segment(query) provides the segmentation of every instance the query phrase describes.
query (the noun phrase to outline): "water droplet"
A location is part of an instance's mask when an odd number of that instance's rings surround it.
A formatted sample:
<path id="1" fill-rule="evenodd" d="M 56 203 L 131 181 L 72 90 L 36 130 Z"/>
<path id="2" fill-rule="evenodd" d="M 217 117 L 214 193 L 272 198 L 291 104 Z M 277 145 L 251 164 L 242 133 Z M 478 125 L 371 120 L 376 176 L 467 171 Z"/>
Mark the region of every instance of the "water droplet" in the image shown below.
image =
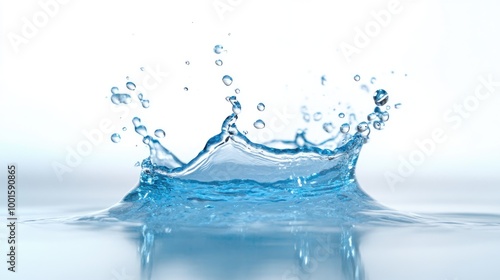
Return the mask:
<path id="1" fill-rule="evenodd" d="M 119 90 L 118 87 L 112 87 L 111 90 L 112 95 L 113 94 L 117 94 Z"/>
<path id="2" fill-rule="evenodd" d="M 386 108 L 386 110 L 390 110 L 391 106 L 390 108 L 390 105 L 387 105 Z"/>
<path id="3" fill-rule="evenodd" d="M 402 104 L 400 103 L 398 103 L 394 105 L 394 108 L 397 109 L 401 108 Z"/>
<path id="4" fill-rule="evenodd" d="M 321 83 L 322 85 L 326 85 L 327 79 L 326 81 L 326 76 L 324 75 L 322 76 L 321 77 Z"/>
<path id="5" fill-rule="evenodd" d="M 144 67 L 140 67 L 140 70 L 143 71 L 146 69 Z"/>
<path id="6" fill-rule="evenodd" d="M 362 84 L 360 88 L 365 91 L 368 92 L 369 92 L 369 89 L 367 85 L 363 84 L 363 86 Z"/>
<path id="7" fill-rule="evenodd" d="M 366 122 L 362 122 L 358 124 L 357 127 L 357 131 L 361 133 L 364 132 L 369 129 L 368 124 Z"/>
<path id="8" fill-rule="evenodd" d="M 321 112 L 317 112 L 313 114 L 313 117 L 314 121 L 320 121 L 322 118 L 322 114 Z"/>
<path id="9" fill-rule="evenodd" d="M 228 75 L 224 75 L 222 79 L 223 83 L 227 86 L 230 86 L 231 85 L 233 81 L 232 77 L 231 77 Z"/>
<path id="10" fill-rule="evenodd" d="M 236 88 L 235 91 L 236 94 L 239 94 L 240 93 L 240 89 L 238 88 Z"/>
<path id="11" fill-rule="evenodd" d="M 141 93 L 138 94 L 138 99 L 141 100 L 143 99 L 143 94 Z"/>
<path id="12" fill-rule="evenodd" d="M 164 138 L 166 134 L 164 131 L 165 130 L 160 129 L 156 129 L 154 133 L 156 137 L 160 138 Z"/>
<path id="13" fill-rule="evenodd" d="M 360 76 L 359 75 L 355 75 L 354 78 L 355 81 L 359 81 L 360 80 Z"/>
<path id="14" fill-rule="evenodd" d="M 377 118 L 377 114 L 375 113 L 370 113 L 367 117 L 368 121 L 372 121 L 376 119 Z"/>
<path id="15" fill-rule="evenodd" d="M 346 134 L 344 133 L 348 133 L 350 129 L 350 125 L 347 123 L 345 123 L 341 125 L 340 128 L 340 132 Z"/>
<path id="16" fill-rule="evenodd" d="M 344 118 L 345 116 L 345 114 L 343 113 L 339 113 L 338 116 L 340 118 Z"/>
<path id="17" fill-rule="evenodd" d="M 134 117 L 132 120 L 132 122 L 134 126 L 135 127 L 139 126 L 141 123 L 141 119 L 137 117 Z"/>
<path id="18" fill-rule="evenodd" d="M 334 131 L 334 127 L 332 123 L 330 122 L 326 123 L 324 123 L 323 126 L 323 130 L 328 133 L 332 133 L 330 132 Z"/>
<path id="19" fill-rule="evenodd" d="M 382 112 L 380 115 L 381 120 L 385 122 L 389 120 L 389 113 L 387 112 Z"/>
<path id="20" fill-rule="evenodd" d="M 143 136 L 146 136 L 147 134 L 147 130 L 145 126 L 144 125 L 140 125 L 136 127 L 135 126 L 135 131 L 139 134 Z"/>
<path id="21" fill-rule="evenodd" d="M 140 162 L 138 161 L 133 165 L 137 167 L 140 166 Z"/>
<path id="22" fill-rule="evenodd" d="M 149 108 L 150 106 L 150 101 L 146 99 L 143 99 L 141 102 L 143 108 Z"/>
<path id="23" fill-rule="evenodd" d="M 237 99 L 236 96 L 229 96 L 231 97 L 226 97 L 226 100 L 229 101 L 232 105 L 232 109 L 233 113 L 238 114 L 241 112 L 241 105 Z"/>
<path id="24" fill-rule="evenodd" d="M 122 131 L 126 131 L 128 129 L 126 127 L 122 127 Z"/>
<path id="25" fill-rule="evenodd" d="M 374 77 L 373 76 L 370 80 L 370 83 L 373 84 L 376 82 L 376 78 Z"/>
<path id="26" fill-rule="evenodd" d="M 134 90 L 136 89 L 136 85 L 132 82 L 128 82 L 127 81 L 126 86 L 129 90 Z"/>
<path id="27" fill-rule="evenodd" d="M 309 122 L 310 120 L 310 114 L 308 113 L 303 113 L 303 117 L 304 121 Z"/>
<path id="28" fill-rule="evenodd" d="M 121 136 L 117 133 L 115 133 L 111 135 L 111 140 L 113 143 L 117 143 L 121 141 Z"/>
<path id="29" fill-rule="evenodd" d="M 373 123 L 373 127 L 378 130 L 382 130 L 385 126 L 385 123 L 380 121 L 374 121 Z"/>
<path id="30" fill-rule="evenodd" d="M 128 76 L 126 76 L 126 80 L 129 80 L 131 78 Z"/>
<path id="31" fill-rule="evenodd" d="M 113 94 L 111 97 L 111 102 L 117 105 L 122 104 L 129 104 L 132 100 L 130 95 L 128 94 Z"/>
<path id="32" fill-rule="evenodd" d="M 222 52 L 223 48 L 223 46 L 221 45 L 217 45 L 214 47 L 214 51 L 216 54 L 220 54 Z"/>
<path id="33" fill-rule="evenodd" d="M 265 109 L 265 104 L 261 103 L 260 102 L 257 106 L 257 109 L 260 111 L 264 111 Z"/>
<path id="34" fill-rule="evenodd" d="M 184 91 L 188 91 L 189 90 L 188 87 L 184 87 Z"/>
<path id="35" fill-rule="evenodd" d="M 219 59 L 218 58 L 215 62 L 215 64 L 219 66 L 223 65 L 223 61 Z"/>
<path id="36" fill-rule="evenodd" d="M 385 90 L 381 89 L 380 89 L 375 92 L 373 97 L 374 101 L 377 106 L 381 106 L 385 105 L 388 101 L 388 94 Z"/>
<path id="37" fill-rule="evenodd" d="M 185 63 L 186 65 L 190 65 L 190 61 L 186 61 Z"/>
<path id="38" fill-rule="evenodd" d="M 144 142 L 142 143 L 149 145 L 149 144 L 151 141 L 151 136 L 145 136 L 142 141 Z"/>
<path id="39" fill-rule="evenodd" d="M 254 127 L 258 129 L 263 129 L 265 126 L 264 120 L 263 122 L 261 119 L 258 120 L 254 122 Z"/>

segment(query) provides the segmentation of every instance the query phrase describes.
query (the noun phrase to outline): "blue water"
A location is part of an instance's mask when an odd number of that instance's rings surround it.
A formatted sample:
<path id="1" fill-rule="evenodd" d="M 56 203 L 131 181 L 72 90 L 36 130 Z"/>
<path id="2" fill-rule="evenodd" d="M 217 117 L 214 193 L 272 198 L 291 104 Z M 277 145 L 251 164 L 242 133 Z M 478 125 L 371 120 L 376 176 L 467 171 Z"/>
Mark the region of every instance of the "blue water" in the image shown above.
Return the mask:
<path id="1" fill-rule="evenodd" d="M 151 133 L 138 115 L 130 120 L 143 143 L 149 147 L 150 155 L 142 161 L 139 182 L 120 202 L 100 212 L 74 218 L 61 220 L 78 225 L 90 225 L 101 229 L 122 225 L 136 243 L 140 257 L 141 279 L 180 279 L 210 279 L 367 279 L 370 273 L 365 267 L 360 248 L 364 236 L 375 229 L 405 227 L 442 228 L 499 227 L 495 217 L 486 220 L 457 217 L 424 216 L 398 212 L 381 205 L 364 192 L 356 180 L 356 164 L 363 146 L 369 142 L 371 133 L 383 129 L 389 121 L 390 93 L 380 88 L 365 98 L 372 98 L 373 110 L 363 115 L 345 109 L 336 111 L 337 120 L 330 120 L 324 112 L 309 113 L 305 105 L 301 111 L 306 125 L 311 120 L 321 123 L 326 136 L 319 141 L 310 140 L 307 126 L 297 131 L 294 139 L 277 139 L 264 143 L 254 143 L 238 127 L 238 119 L 243 107 L 236 96 L 228 96 L 228 117 L 222 121 L 221 130 L 208 140 L 198 155 L 188 162 L 184 162 L 160 142 L 167 134 L 160 128 Z M 150 105 L 133 81 L 126 81 L 124 92 L 113 86 L 111 100 L 116 106 L 127 106 L 136 95 L 146 110 Z M 232 88 L 233 77 L 224 74 L 220 82 Z M 266 129 L 265 119 L 255 119 L 254 129 Z M 109 136 L 112 142 L 119 143 L 122 136 L 117 132 Z M 265 111 L 267 105 L 260 103 L 254 110 Z M 213 51 L 219 55 L 224 49 L 218 44 Z M 391 108 L 399 108 L 402 104 L 394 102 Z M 354 82 L 360 82 L 360 75 L 355 75 Z M 235 87 L 234 92 L 240 95 L 240 89 Z M 361 90 L 368 90 L 367 85 L 362 85 Z M 186 271 L 178 271 L 184 264 Z"/>

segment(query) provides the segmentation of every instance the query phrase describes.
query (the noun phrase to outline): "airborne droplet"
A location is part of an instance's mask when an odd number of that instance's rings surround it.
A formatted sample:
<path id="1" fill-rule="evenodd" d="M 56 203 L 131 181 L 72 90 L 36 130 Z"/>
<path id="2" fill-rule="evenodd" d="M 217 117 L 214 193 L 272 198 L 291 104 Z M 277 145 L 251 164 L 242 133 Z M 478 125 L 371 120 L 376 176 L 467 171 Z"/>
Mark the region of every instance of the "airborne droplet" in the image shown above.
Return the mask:
<path id="1" fill-rule="evenodd" d="M 345 123 L 341 125 L 340 128 L 340 132 L 346 134 L 344 133 L 348 133 L 350 129 L 350 125 L 347 123 Z"/>
<path id="2" fill-rule="evenodd" d="M 265 109 L 265 104 L 261 103 L 260 102 L 257 106 L 257 109 L 260 111 L 264 111 Z"/>
<path id="3" fill-rule="evenodd" d="M 223 63 L 223 61 L 219 59 L 215 61 L 215 63 L 217 66 L 221 66 Z"/>
<path id="4" fill-rule="evenodd" d="M 330 122 L 326 123 L 324 123 L 323 126 L 323 130 L 328 133 L 331 133 L 334 129 L 334 127 L 332 123 Z"/>
<path id="5" fill-rule="evenodd" d="M 113 143 L 117 143 L 121 141 L 121 136 L 117 133 L 115 133 L 111 135 L 111 140 Z"/>
<path id="6" fill-rule="evenodd" d="M 360 80 L 360 76 L 359 75 L 355 75 L 354 78 L 355 81 L 359 81 Z"/>
<path id="7" fill-rule="evenodd" d="M 129 90 L 134 90 L 136 89 L 136 85 L 132 82 L 128 82 L 127 81 L 126 86 Z"/>
<path id="8" fill-rule="evenodd" d="M 322 118 L 322 114 L 321 112 L 317 112 L 313 114 L 313 117 L 314 121 L 320 121 Z"/>
<path id="9" fill-rule="evenodd" d="M 385 123 L 380 121 L 374 121 L 373 123 L 373 127 L 378 130 L 382 130 L 385 126 Z"/>
<path id="10" fill-rule="evenodd" d="M 221 45 L 217 45 L 214 47 L 214 51 L 216 54 L 220 54 L 222 52 L 223 48 L 223 46 Z"/>
<path id="11" fill-rule="evenodd" d="M 162 129 L 156 129 L 154 133 L 156 137 L 160 138 L 164 138 L 166 134 Z"/>
<path id="12" fill-rule="evenodd" d="M 385 105 L 388 101 L 388 94 L 384 89 L 380 89 L 375 92 L 373 97 L 374 101 L 377 106 L 381 106 Z"/>
<path id="13" fill-rule="evenodd" d="M 224 75 L 222 79 L 223 83 L 227 86 L 230 86 L 231 85 L 233 81 L 232 77 L 228 76 L 230 75 L 225 75 L 225 77 Z"/>
<path id="14" fill-rule="evenodd" d="M 345 116 L 345 114 L 343 113 L 339 113 L 338 116 L 340 118 L 344 118 Z"/>
<path id="15" fill-rule="evenodd" d="M 263 129 L 265 126 L 264 120 L 263 122 L 261 119 L 258 120 L 254 122 L 254 127 L 258 129 Z"/>

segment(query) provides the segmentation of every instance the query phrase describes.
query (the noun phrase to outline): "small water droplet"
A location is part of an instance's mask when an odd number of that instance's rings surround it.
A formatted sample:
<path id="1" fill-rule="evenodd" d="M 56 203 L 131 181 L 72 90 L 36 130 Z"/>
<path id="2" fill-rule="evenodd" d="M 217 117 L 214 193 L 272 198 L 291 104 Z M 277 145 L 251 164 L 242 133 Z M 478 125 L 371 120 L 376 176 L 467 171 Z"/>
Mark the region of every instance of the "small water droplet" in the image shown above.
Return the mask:
<path id="1" fill-rule="evenodd" d="M 144 67 L 140 67 L 140 70 L 143 71 L 146 69 Z"/>
<path id="2" fill-rule="evenodd" d="M 145 108 L 149 108 L 150 106 L 150 101 L 146 99 L 142 99 L 144 100 L 141 100 L 142 107 Z"/>
<path id="3" fill-rule="evenodd" d="M 140 166 L 140 162 L 138 161 L 133 165 L 137 167 Z"/>
<path id="4" fill-rule="evenodd" d="M 377 106 L 381 106 L 385 105 L 388 101 L 388 94 L 385 90 L 381 89 L 380 89 L 376 91 L 373 96 L 374 101 Z"/>
<path id="5" fill-rule="evenodd" d="M 394 105 L 395 110 L 396 109 L 400 109 L 402 105 L 401 103 L 398 103 Z"/>
<path id="6" fill-rule="evenodd" d="M 135 126 L 135 131 L 139 134 L 143 136 L 146 136 L 147 134 L 147 130 L 145 126 L 144 125 L 140 125 L 136 127 Z"/>
<path id="7" fill-rule="evenodd" d="M 373 127 L 378 130 L 382 130 L 385 126 L 385 123 L 381 121 L 374 121 L 373 123 Z"/>
<path id="8" fill-rule="evenodd" d="M 190 65 L 190 61 L 185 61 L 186 66 L 187 65 Z"/>
<path id="9" fill-rule="evenodd" d="M 128 129 L 126 127 L 122 127 L 122 131 L 126 131 Z"/>
<path id="10" fill-rule="evenodd" d="M 305 122 L 309 122 L 310 120 L 310 114 L 308 113 L 303 113 L 303 119 Z"/>
<path id="11" fill-rule="evenodd" d="M 327 79 L 326 81 L 326 76 L 324 75 L 322 76 L 321 77 L 321 83 L 323 86 L 326 85 Z"/>
<path id="12" fill-rule="evenodd" d="M 362 122 L 358 124 L 357 127 L 357 131 L 361 133 L 364 132 L 369 129 L 368 124 L 366 122 Z"/>
<path id="13" fill-rule="evenodd" d="M 233 113 L 238 114 L 241 112 L 241 105 L 239 101 L 237 100 L 236 96 L 229 96 L 225 98 L 227 99 L 225 100 L 229 101 L 232 105 L 232 109 Z"/>
<path id="14" fill-rule="evenodd" d="M 369 92 L 369 89 L 367 85 L 364 84 L 360 86 L 361 89 L 367 92 Z"/>
<path id="15" fill-rule="evenodd" d="M 188 91 L 189 90 L 188 87 L 184 87 L 184 91 Z"/>
<path id="16" fill-rule="evenodd" d="M 111 97 L 111 99 L 112 103 L 116 105 L 123 104 L 129 104 L 132 100 L 130 95 L 128 94 L 113 94 Z"/>
<path id="17" fill-rule="evenodd" d="M 370 80 L 370 83 L 373 84 L 376 82 L 376 78 L 374 77 L 373 76 Z"/>
<path id="18" fill-rule="evenodd" d="M 111 140 L 113 143 L 117 143 L 121 141 L 121 136 L 117 133 L 113 133 L 111 136 Z"/>
<path id="19" fill-rule="evenodd" d="M 340 132 L 346 134 L 344 133 L 348 133 L 350 129 L 350 125 L 347 123 L 345 123 L 341 125 L 340 128 Z"/>
<path id="20" fill-rule="evenodd" d="M 156 129 L 154 133 L 156 137 L 160 138 L 164 138 L 166 134 L 164 131 L 165 130 L 160 129 Z"/>
<path id="21" fill-rule="evenodd" d="M 330 132 L 334 131 L 334 127 L 332 123 L 330 122 L 326 123 L 324 123 L 323 126 L 323 130 L 328 133 L 332 133 Z"/>
<path id="22" fill-rule="evenodd" d="M 359 81 L 360 79 L 360 75 L 355 75 L 354 78 L 355 81 Z"/>
<path id="23" fill-rule="evenodd" d="M 134 90 L 136 89 L 136 85 L 132 82 L 128 82 L 127 81 L 126 86 L 129 90 Z"/>
<path id="24" fill-rule="evenodd" d="M 338 116 L 340 118 L 344 118 L 345 116 L 345 114 L 343 113 L 339 113 Z"/>
<path id="25" fill-rule="evenodd" d="M 245 135 L 249 134 L 248 133 L 248 132 L 249 131 L 245 130 L 241 132 Z"/>
<path id="26" fill-rule="evenodd" d="M 265 126 L 264 120 L 263 122 L 261 119 L 258 120 L 254 122 L 254 127 L 258 129 L 263 129 Z"/>
<path id="27" fill-rule="evenodd" d="M 220 54 L 222 52 L 223 48 L 223 46 L 221 45 L 217 45 L 214 47 L 214 51 L 216 54 Z"/>
<path id="28" fill-rule="evenodd" d="M 257 109 L 260 111 L 264 111 L 265 109 L 265 104 L 261 103 L 260 102 L 257 106 Z"/>
<path id="29" fill-rule="evenodd" d="M 151 141 L 151 136 L 144 136 L 143 140 L 142 140 L 144 144 L 150 145 L 149 144 Z"/>
<path id="30" fill-rule="evenodd" d="M 322 114 L 321 112 L 317 112 L 313 114 L 313 117 L 314 121 L 320 121 L 322 118 Z"/>
<path id="31" fill-rule="evenodd" d="M 219 66 L 223 65 L 223 61 L 219 59 L 218 58 L 215 62 L 216 65 Z"/>
<path id="32" fill-rule="evenodd" d="M 377 114 L 374 113 L 370 113 L 367 117 L 368 121 L 372 121 L 376 119 L 377 118 Z"/>
<path id="33" fill-rule="evenodd" d="M 389 106 L 388 104 L 386 107 L 386 110 L 390 110 L 391 108 L 390 104 Z"/>
<path id="34" fill-rule="evenodd" d="M 389 120 L 389 113 L 387 112 L 382 112 L 380 115 L 381 120 L 385 122 Z"/>
<path id="35" fill-rule="evenodd" d="M 138 99 L 141 100 L 143 99 L 143 94 L 141 93 L 138 94 Z"/>
<path id="36" fill-rule="evenodd" d="M 126 76 L 126 80 L 129 80 L 131 78 L 128 76 Z"/>
<path id="37" fill-rule="evenodd" d="M 233 81 L 232 77 L 231 77 L 228 75 L 224 75 L 222 79 L 223 83 L 227 86 L 230 86 L 231 85 Z"/>
<path id="38" fill-rule="evenodd" d="M 117 94 L 119 90 L 119 88 L 117 87 L 112 87 L 111 90 L 112 95 L 113 94 Z"/>
<path id="39" fill-rule="evenodd" d="M 236 88 L 235 91 L 236 94 L 239 94 L 240 93 L 240 89 L 238 88 Z"/>
<path id="40" fill-rule="evenodd" d="M 139 126 L 141 123 L 141 119 L 137 117 L 134 117 L 132 120 L 132 122 L 134 126 L 135 127 Z"/>

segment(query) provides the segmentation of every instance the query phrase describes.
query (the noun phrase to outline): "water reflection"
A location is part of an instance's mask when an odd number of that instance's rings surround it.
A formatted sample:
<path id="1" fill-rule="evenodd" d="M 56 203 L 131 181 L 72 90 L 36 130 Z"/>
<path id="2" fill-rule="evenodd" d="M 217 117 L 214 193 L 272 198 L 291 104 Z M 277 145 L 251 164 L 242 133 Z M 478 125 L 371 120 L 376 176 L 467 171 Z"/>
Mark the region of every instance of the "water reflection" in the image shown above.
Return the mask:
<path id="1" fill-rule="evenodd" d="M 156 225 L 143 225 L 141 232 L 141 237 L 138 245 L 141 259 L 141 279 L 153 280 L 158 279 L 280 279 L 284 280 L 327 279 L 339 279 L 358 280 L 365 279 L 365 272 L 359 246 L 362 234 L 353 225 L 346 225 L 335 228 L 308 229 L 300 226 L 287 228 L 286 232 L 281 230 L 271 231 L 265 229 L 256 231 L 250 231 L 219 228 L 215 229 L 202 228 L 175 230 L 160 228 Z"/>

